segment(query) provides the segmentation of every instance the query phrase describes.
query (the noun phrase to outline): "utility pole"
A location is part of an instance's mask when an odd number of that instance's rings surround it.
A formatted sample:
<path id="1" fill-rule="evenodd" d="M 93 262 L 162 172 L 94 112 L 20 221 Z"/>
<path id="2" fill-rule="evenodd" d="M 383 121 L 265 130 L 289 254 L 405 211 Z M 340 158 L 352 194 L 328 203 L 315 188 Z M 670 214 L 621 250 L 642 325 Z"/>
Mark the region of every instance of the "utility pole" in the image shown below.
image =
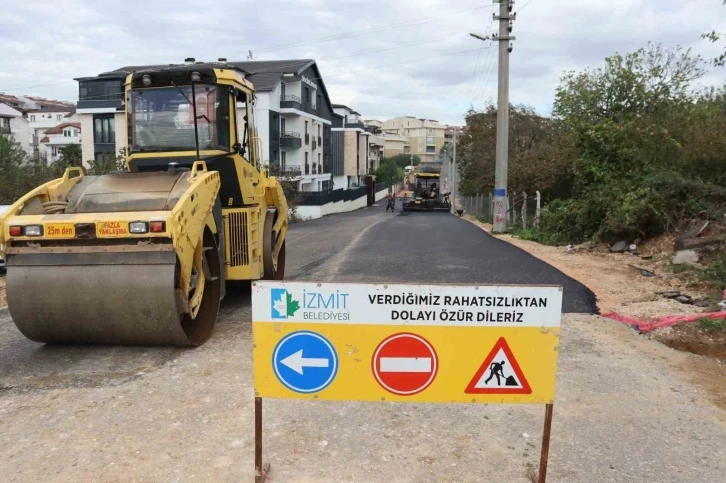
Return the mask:
<path id="1" fill-rule="evenodd" d="M 491 0 L 500 4 L 499 15 L 493 14 L 494 20 L 499 20 L 499 34 L 494 34 L 492 40 L 499 41 L 498 92 L 496 151 L 494 202 L 494 214 L 493 233 L 504 233 L 507 228 L 507 218 L 508 204 L 507 199 L 508 163 L 509 123 L 509 55 L 513 47 L 510 42 L 516 38 L 510 35 L 513 28 L 513 23 L 516 18 L 516 13 L 511 13 L 515 0 Z M 470 35 L 481 40 L 487 39 L 475 34 Z"/>
<path id="2" fill-rule="evenodd" d="M 452 175 L 452 191 L 453 189 L 452 208 L 454 214 L 457 208 L 458 194 L 458 175 L 456 163 L 456 150 L 458 139 L 457 133 L 458 131 L 456 127 L 454 127 L 453 147 L 452 164 L 451 166 L 453 174 Z"/>
<path id="3" fill-rule="evenodd" d="M 506 213 L 509 208 L 507 200 L 509 129 L 509 55 L 512 48 L 510 42 L 514 37 L 510 35 L 516 14 L 511 13 L 515 0 L 499 0 L 500 6 L 500 12 L 499 17 L 493 17 L 499 20 L 499 35 L 494 37 L 499 43 L 499 59 L 498 92 L 496 154 L 495 177 L 495 212 L 493 228 L 493 233 L 504 233 L 507 229 Z"/>

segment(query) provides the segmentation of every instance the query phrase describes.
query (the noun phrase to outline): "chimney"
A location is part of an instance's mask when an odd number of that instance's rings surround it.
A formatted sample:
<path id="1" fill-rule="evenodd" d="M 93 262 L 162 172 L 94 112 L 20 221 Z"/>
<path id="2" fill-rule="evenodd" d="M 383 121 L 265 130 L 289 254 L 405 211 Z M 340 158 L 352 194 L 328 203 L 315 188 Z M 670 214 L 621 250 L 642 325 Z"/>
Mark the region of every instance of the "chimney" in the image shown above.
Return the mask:
<path id="1" fill-rule="evenodd" d="M 195 58 L 190 57 L 185 59 L 185 63 L 190 63 L 190 64 L 195 62 Z"/>

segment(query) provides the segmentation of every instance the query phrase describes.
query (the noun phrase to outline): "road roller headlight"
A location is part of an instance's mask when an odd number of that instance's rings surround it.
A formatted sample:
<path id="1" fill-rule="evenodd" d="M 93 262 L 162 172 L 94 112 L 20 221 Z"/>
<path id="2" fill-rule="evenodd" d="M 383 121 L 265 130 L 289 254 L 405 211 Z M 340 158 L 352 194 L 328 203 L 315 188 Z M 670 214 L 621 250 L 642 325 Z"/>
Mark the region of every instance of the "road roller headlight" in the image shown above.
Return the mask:
<path id="1" fill-rule="evenodd" d="M 130 233 L 134 233 L 139 234 L 148 232 L 148 223 L 146 222 L 136 221 L 138 222 L 130 222 L 129 225 L 129 229 Z"/>
<path id="2" fill-rule="evenodd" d="M 24 235 L 27 236 L 41 236 L 43 231 L 42 226 L 40 225 L 28 225 L 24 227 Z"/>

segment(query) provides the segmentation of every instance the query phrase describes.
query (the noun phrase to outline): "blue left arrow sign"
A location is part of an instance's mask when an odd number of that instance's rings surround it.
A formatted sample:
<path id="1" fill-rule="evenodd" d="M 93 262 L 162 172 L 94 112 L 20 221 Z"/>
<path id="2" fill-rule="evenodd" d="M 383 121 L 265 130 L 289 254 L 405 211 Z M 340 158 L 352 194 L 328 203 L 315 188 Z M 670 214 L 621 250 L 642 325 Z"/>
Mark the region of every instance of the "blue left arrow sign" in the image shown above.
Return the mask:
<path id="1" fill-rule="evenodd" d="M 324 337 L 318 333 L 307 331 L 299 331 L 287 335 L 278 343 L 274 350 L 272 363 L 276 375 L 280 382 L 290 390 L 301 393 L 314 393 L 326 388 L 334 379 L 337 373 L 338 363 L 337 354 L 332 344 Z"/>

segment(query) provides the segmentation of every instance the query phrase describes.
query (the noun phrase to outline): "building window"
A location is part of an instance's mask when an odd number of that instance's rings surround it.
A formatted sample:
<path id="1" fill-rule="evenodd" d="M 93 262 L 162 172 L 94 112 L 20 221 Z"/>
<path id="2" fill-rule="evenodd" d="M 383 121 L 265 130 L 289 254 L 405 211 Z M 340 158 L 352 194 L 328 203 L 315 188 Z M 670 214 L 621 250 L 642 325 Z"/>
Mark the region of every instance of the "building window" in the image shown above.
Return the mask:
<path id="1" fill-rule="evenodd" d="M 435 146 L 427 146 L 426 151 L 428 153 L 435 153 Z"/>
<path id="2" fill-rule="evenodd" d="M 305 134 L 308 135 L 308 121 L 305 121 Z"/>
<path id="3" fill-rule="evenodd" d="M 309 153 L 306 152 L 305 155 L 305 161 L 304 172 L 306 175 L 309 174 L 309 165 L 308 161 Z"/>
<path id="4" fill-rule="evenodd" d="M 87 100 L 95 102 L 96 101 L 123 100 L 124 81 L 123 77 L 110 80 L 95 80 L 79 82 L 79 100 L 83 101 Z"/>
<path id="5" fill-rule="evenodd" d="M 427 144 L 435 144 L 435 138 L 433 137 L 428 137 L 426 138 Z"/>
<path id="6" fill-rule="evenodd" d="M 286 85 L 283 83 L 281 83 L 281 97 L 284 101 L 286 94 Z"/>
<path id="7" fill-rule="evenodd" d="M 115 143 L 115 124 L 113 115 L 108 116 L 94 116 L 94 143 L 101 144 L 110 144 Z"/>
<path id="8" fill-rule="evenodd" d="M 36 116 L 35 115 L 31 115 L 30 117 L 30 121 L 33 122 L 37 121 L 36 120 Z"/>
<path id="9" fill-rule="evenodd" d="M 316 108 L 319 108 L 321 104 L 321 96 L 319 93 L 317 96 L 317 101 Z"/>
<path id="10" fill-rule="evenodd" d="M 64 120 L 63 119 L 63 115 L 62 114 L 58 114 L 57 116 L 57 120 L 60 121 Z"/>
<path id="11" fill-rule="evenodd" d="M 8 118 L 0 118 L 0 127 L 7 129 L 10 129 L 10 119 Z"/>
<path id="12" fill-rule="evenodd" d="M 318 153 L 318 167 L 319 173 L 323 174 L 322 173 L 323 171 L 321 161 L 321 155 L 322 154 Z"/>
<path id="13" fill-rule="evenodd" d="M 404 146 L 403 151 L 403 153 L 407 154 L 410 153 L 410 146 Z"/>
<path id="14" fill-rule="evenodd" d="M 281 168 L 284 170 L 286 166 L 286 153 L 287 152 L 283 151 L 281 153 Z"/>

